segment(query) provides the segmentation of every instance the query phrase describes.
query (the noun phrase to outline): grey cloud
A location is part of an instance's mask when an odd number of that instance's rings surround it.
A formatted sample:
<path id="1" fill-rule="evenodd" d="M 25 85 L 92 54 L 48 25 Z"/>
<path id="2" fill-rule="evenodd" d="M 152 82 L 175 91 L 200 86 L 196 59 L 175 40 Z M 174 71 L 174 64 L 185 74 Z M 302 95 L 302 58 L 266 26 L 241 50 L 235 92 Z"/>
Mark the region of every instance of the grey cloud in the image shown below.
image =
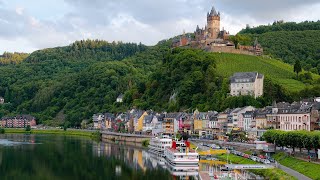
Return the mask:
<path id="1" fill-rule="evenodd" d="M 103 18 L 111 18 L 119 13 L 123 13 L 130 14 L 138 20 L 142 22 L 150 24 L 157 23 L 171 19 L 190 17 L 194 16 L 200 12 L 199 10 L 207 9 L 206 11 L 210 9 L 211 4 L 205 0 L 186 1 L 180 0 L 164 0 L 160 1 L 140 0 L 135 1 L 129 0 L 119 0 L 115 2 L 113 1 L 95 0 L 91 1 L 87 0 L 65 0 L 69 5 L 75 7 L 81 11 L 81 13 L 85 13 L 85 15 L 78 14 L 81 16 L 90 17 L 94 16 L 99 19 L 101 19 L 99 15 L 102 11 L 104 14 Z"/>
<path id="2" fill-rule="evenodd" d="M 319 0 L 267 0 L 225 0 L 221 1 L 195 0 L 161 0 L 157 1 L 151 0 L 119 0 L 115 1 L 95 0 L 65 0 L 70 6 L 73 6 L 77 9 L 81 9 L 81 13 L 85 13 L 87 18 L 93 19 L 93 15 L 98 19 L 104 18 L 107 20 L 111 18 L 120 12 L 130 14 L 138 20 L 142 22 L 150 24 L 159 23 L 164 21 L 168 21 L 168 19 L 189 18 L 193 18 L 201 16 L 210 10 L 211 6 L 215 5 L 217 9 L 236 18 L 245 15 L 255 20 L 264 22 L 281 18 L 285 18 L 294 15 L 292 11 L 319 3 Z M 100 14 L 102 12 L 104 16 Z"/>
<path id="3" fill-rule="evenodd" d="M 280 19 L 284 18 L 288 18 L 290 16 L 298 15 L 300 9 L 305 9 L 308 5 L 309 7 L 320 3 L 319 0 L 266 0 L 268 1 L 262 0 L 243 0 L 239 1 L 231 0 L 225 0 L 221 1 L 218 1 L 217 4 L 223 11 L 235 17 L 245 15 L 257 20 L 258 21 L 267 21 Z"/>
<path id="4" fill-rule="evenodd" d="M 20 38 L 33 45 L 35 49 L 65 45 L 70 43 L 75 40 L 90 38 L 95 39 L 104 39 L 110 41 L 116 40 L 140 42 L 151 45 L 165 38 L 169 38 L 181 33 L 184 30 L 192 32 L 197 24 L 202 27 L 205 23 L 206 13 L 210 10 L 213 5 L 223 14 L 222 21 L 225 28 L 235 33 L 242 28 L 248 23 L 257 24 L 267 23 L 279 19 L 292 17 L 302 12 L 303 9 L 318 4 L 318 0 L 253 0 L 178 0 L 64 0 L 66 6 L 68 6 L 68 11 L 61 15 L 56 19 L 41 19 L 41 17 L 33 17 L 28 13 L 28 9 L 20 15 L 14 10 L 9 10 L 1 7 L 3 1 L 0 0 L 0 40 L 9 40 L 12 42 L 16 39 Z M 302 17 L 308 19 L 308 14 L 302 15 Z"/>
<path id="5" fill-rule="evenodd" d="M 28 18 L 25 17 L 17 14 L 15 11 L 12 11 L 0 8 L 0 37 L 7 39 L 15 38 L 15 37 L 29 32 L 28 23 Z"/>

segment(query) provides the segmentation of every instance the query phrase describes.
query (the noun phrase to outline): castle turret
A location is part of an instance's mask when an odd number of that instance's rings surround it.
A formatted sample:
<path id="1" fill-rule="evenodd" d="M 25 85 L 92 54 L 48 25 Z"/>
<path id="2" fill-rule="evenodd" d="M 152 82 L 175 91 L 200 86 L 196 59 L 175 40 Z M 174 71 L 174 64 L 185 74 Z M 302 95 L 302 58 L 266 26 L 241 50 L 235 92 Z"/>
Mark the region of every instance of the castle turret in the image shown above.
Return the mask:
<path id="1" fill-rule="evenodd" d="M 209 14 L 208 12 L 207 20 L 207 24 L 208 32 L 209 37 L 213 39 L 217 39 L 220 31 L 220 12 L 217 12 L 213 6 L 211 10 Z"/>

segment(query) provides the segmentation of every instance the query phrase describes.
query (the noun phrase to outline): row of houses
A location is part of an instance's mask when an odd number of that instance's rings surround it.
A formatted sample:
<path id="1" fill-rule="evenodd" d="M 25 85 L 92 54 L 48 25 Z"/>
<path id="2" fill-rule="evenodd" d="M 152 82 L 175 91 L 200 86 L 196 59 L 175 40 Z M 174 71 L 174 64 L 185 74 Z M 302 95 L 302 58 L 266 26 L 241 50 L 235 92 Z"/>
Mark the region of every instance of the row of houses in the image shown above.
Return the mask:
<path id="1" fill-rule="evenodd" d="M 283 102 L 279 103 L 275 103 L 271 106 L 259 109 L 249 106 L 240 108 L 230 109 L 219 113 L 215 111 L 204 112 L 200 112 L 197 110 L 191 113 L 184 112 L 168 113 L 164 112 L 160 113 L 152 111 L 133 110 L 115 115 L 110 113 L 101 113 L 93 115 L 94 128 L 111 131 L 150 134 L 155 135 L 159 133 L 168 133 L 173 134 L 181 132 L 187 132 L 190 134 L 195 134 L 201 136 L 209 136 L 219 138 L 227 138 L 227 134 L 233 131 L 244 131 L 254 138 L 262 134 L 265 130 L 270 128 L 284 130 L 284 131 L 301 130 L 311 131 L 320 129 L 319 126 L 319 116 L 320 102 L 311 100 L 311 101 L 294 102 L 293 104 Z"/>
<path id="2" fill-rule="evenodd" d="M 32 126 L 36 126 L 36 121 L 35 117 L 34 117 L 30 115 L 16 115 L 18 116 L 10 117 L 2 117 L 0 121 L 0 127 L 3 128 L 26 128 L 28 125 L 32 127 Z"/>

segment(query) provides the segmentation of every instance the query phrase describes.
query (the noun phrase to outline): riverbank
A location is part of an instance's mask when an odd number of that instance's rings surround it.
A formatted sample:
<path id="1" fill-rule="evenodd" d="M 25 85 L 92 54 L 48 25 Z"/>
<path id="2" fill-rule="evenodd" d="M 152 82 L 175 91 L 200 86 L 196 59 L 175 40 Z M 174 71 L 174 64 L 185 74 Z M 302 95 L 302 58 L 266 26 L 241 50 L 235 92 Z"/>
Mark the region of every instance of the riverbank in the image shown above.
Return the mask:
<path id="1" fill-rule="evenodd" d="M 319 168 L 320 170 L 320 164 L 312 163 L 313 162 L 308 162 L 289 156 L 282 152 L 280 153 L 278 153 L 273 156 L 281 165 L 285 166 L 294 170 L 312 179 L 320 179 Z"/>
<path id="2" fill-rule="evenodd" d="M 263 169 L 251 170 L 247 170 L 253 173 L 264 177 L 270 179 L 275 179 L 284 180 L 291 179 L 295 179 L 297 180 L 297 178 L 292 176 L 281 170 L 276 168 L 272 168 L 274 169 Z M 231 154 L 227 155 L 228 154 L 224 154 L 222 155 L 217 155 L 218 159 L 220 159 L 225 161 L 229 160 L 227 161 L 237 164 L 260 164 L 256 162 L 249 159 L 248 159 Z"/>
<path id="3" fill-rule="evenodd" d="M 81 130 L 67 129 L 66 131 L 62 129 L 32 129 L 31 131 L 27 131 L 24 129 L 9 128 L 5 128 L 5 134 L 54 134 L 65 135 L 76 136 L 80 136 L 94 138 L 101 138 L 101 135 L 99 131 L 93 131 Z"/>

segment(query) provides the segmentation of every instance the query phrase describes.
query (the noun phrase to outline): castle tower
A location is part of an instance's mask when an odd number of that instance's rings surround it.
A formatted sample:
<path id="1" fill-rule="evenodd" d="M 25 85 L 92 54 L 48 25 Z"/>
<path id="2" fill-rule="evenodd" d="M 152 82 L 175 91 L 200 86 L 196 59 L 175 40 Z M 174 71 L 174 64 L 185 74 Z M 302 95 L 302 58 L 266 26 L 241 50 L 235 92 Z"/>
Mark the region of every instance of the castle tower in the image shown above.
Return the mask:
<path id="1" fill-rule="evenodd" d="M 207 15 L 207 22 L 208 34 L 209 38 L 217 39 L 220 31 L 220 12 L 217 12 L 213 6 L 211 10 Z"/>

